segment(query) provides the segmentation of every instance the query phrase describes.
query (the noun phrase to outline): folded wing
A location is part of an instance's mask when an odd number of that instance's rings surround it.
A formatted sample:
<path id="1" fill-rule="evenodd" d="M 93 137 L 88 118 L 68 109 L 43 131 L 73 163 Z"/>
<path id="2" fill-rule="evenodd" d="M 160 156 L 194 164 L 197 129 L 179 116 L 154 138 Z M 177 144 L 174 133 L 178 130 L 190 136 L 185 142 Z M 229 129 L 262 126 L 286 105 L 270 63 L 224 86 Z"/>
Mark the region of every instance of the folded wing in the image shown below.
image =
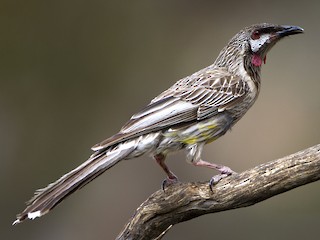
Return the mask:
<path id="1" fill-rule="evenodd" d="M 210 70 L 204 69 L 200 76 L 198 72 L 196 79 L 193 75 L 180 80 L 170 88 L 151 101 L 149 105 L 139 112 L 132 116 L 130 120 L 123 126 L 119 133 L 92 147 L 93 150 L 101 150 L 119 142 L 124 141 L 132 137 L 139 136 L 151 132 L 169 128 L 175 125 L 188 122 L 199 121 L 213 116 L 218 113 L 229 109 L 243 97 L 248 90 L 247 84 L 240 77 L 232 75 L 222 68 Z"/>

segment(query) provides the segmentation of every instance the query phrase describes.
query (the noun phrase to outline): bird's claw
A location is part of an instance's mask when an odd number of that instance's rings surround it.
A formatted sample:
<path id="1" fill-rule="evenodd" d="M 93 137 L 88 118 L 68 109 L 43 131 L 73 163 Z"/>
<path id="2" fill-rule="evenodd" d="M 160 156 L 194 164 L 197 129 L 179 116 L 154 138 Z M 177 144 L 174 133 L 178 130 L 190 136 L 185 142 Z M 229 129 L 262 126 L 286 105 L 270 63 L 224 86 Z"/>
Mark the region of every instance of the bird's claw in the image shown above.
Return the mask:
<path id="1" fill-rule="evenodd" d="M 211 191 L 213 191 L 213 189 L 212 189 L 214 185 L 215 185 L 222 179 L 228 176 L 227 174 L 218 174 L 220 175 L 216 175 L 211 178 L 209 182 L 209 186 Z"/>
<path id="2" fill-rule="evenodd" d="M 213 176 L 210 180 L 209 183 L 209 187 L 212 192 L 213 190 L 213 186 L 217 184 L 220 180 L 229 176 L 233 174 L 236 174 L 236 172 L 235 172 L 228 167 L 224 166 L 218 170 L 222 173 L 221 174 Z"/>
<path id="3" fill-rule="evenodd" d="M 164 192 L 166 187 L 167 189 L 167 187 L 172 185 L 178 182 L 178 178 L 167 178 L 163 180 L 162 185 L 162 189 Z"/>
<path id="4" fill-rule="evenodd" d="M 226 166 L 222 166 L 220 167 L 218 168 L 220 169 L 216 169 L 222 174 L 220 175 L 224 175 L 228 176 L 234 174 L 235 174 L 237 173 L 230 168 Z"/>

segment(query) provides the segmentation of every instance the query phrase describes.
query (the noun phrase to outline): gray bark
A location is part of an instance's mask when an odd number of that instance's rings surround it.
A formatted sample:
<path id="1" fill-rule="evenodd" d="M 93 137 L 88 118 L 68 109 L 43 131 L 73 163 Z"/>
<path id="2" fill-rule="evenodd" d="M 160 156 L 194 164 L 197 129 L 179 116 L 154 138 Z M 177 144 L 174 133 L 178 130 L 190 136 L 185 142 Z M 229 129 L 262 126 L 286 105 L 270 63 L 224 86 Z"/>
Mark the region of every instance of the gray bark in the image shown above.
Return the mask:
<path id="1" fill-rule="evenodd" d="M 165 191 L 160 190 L 152 194 L 136 211 L 117 238 L 118 240 L 129 239 L 160 239 L 173 225 L 202 215 L 249 206 L 262 201 L 276 195 L 290 190 L 297 187 L 316 181 L 320 179 L 320 144 L 290 155 L 267 163 L 262 164 L 244 172 L 223 179 L 210 190 L 208 182 L 203 183 L 199 182 L 193 183 L 179 183 L 168 187 Z"/>

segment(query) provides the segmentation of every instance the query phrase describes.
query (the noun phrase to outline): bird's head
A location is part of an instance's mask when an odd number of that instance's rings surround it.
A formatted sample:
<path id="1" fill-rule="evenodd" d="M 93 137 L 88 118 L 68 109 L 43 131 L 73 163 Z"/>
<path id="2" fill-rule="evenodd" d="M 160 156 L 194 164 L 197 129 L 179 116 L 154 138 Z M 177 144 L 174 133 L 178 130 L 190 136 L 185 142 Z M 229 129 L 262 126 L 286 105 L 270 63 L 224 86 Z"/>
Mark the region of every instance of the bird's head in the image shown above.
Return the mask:
<path id="1" fill-rule="evenodd" d="M 256 24 L 245 28 L 238 33 L 230 40 L 228 44 L 221 52 L 215 63 L 216 65 L 227 68 L 231 71 L 239 69 L 239 64 L 243 64 L 243 65 L 247 72 L 253 71 L 255 72 L 259 71 L 261 66 L 266 60 L 266 54 L 278 41 L 286 36 L 303 33 L 303 29 L 297 26 L 279 25 L 272 24 L 266 23 Z"/>
<path id="2" fill-rule="evenodd" d="M 243 34 L 246 35 L 247 47 L 247 53 L 251 59 L 251 64 L 259 68 L 266 59 L 266 55 L 269 50 L 281 39 L 286 36 L 303 33 L 303 29 L 297 26 L 277 25 L 263 23 L 263 24 L 254 25 L 243 30 Z"/>

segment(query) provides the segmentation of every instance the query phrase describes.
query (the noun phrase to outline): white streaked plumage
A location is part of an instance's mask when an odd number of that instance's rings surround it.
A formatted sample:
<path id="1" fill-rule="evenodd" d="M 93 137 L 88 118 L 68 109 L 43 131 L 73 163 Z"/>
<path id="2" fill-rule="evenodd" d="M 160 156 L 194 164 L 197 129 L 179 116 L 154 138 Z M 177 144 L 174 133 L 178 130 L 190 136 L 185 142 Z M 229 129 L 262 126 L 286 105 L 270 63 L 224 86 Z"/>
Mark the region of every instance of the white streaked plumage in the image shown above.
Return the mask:
<path id="1" fill-rule="evenodd" d="M 41 211 L 39 210 L 37 211 L 28 213 L 28 218 L 32 220 L 36 218 L 41 216 Z"/>
<path id="2" fill-rule="evenodd" d="M 193 74 L 178 81 L 170 88 L 152 100 L 149 105 L 133 116 L 118 133 L 92 147 L 95 152 L 81 165 L 63 176 L 55 182 L 42 189 L 37 190 L 33 198 L 27 202 L 27 207 L 23 212 L 17 215 L 17 219 L 14 224 L 19 223 L 26 219 L 33 219 L 47 213 L 69 195 L 84 186 L 121 160 L 134 158 L 144 154 L 152 154 L 168 176 L 165 183 L 176 182 L 177 178 L 169 169 L 164 162 L 165 158 L 168 153 L 182 149 L 187 150 L 187 161 L 197 166 L 205 166 L 218 170 L 222 175 L 226 176 L 234 173 L 230 168 L 201 160 L 201 153 L 204 145 L 222 136 L 242 117 L 255 101 L 259 93 L 260 85 L 260 72 L 262 61 L 273 45 L 282 37 L 303 32 L 301 28 L 293 26 L 284 26 L 264 23 L 253 25 L 243 29 L 232 38 L 213 64 Z M 253 64 L 253 56 L 257 57 L 259 64 Z"/>

